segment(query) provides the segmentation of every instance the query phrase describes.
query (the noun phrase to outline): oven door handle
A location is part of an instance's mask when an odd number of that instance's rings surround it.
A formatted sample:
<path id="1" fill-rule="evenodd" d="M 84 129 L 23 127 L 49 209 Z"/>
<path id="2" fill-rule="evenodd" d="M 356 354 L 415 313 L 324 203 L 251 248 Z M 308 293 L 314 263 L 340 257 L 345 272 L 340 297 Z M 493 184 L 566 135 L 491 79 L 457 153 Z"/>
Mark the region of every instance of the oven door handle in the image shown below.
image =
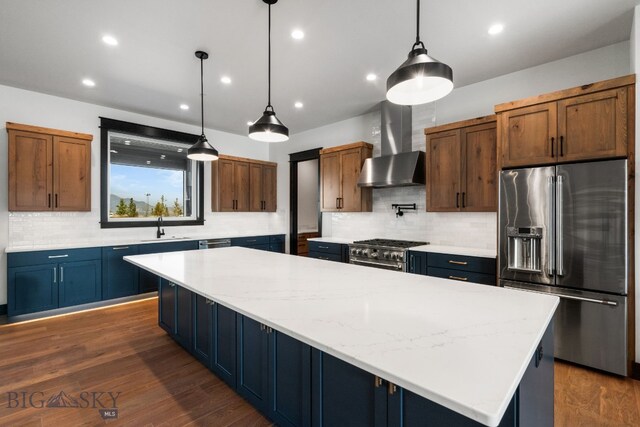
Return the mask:
<path id="1" fill-rule="evenodd" d="M 400 263 L 392 265 L 390 264 L 384 264 L 373 262 L 354 259 L 350 259 L 351 264 L 367 266 L 382 268 L 393 270 L 401 271 L 403 270 L 402 265 Z"/>

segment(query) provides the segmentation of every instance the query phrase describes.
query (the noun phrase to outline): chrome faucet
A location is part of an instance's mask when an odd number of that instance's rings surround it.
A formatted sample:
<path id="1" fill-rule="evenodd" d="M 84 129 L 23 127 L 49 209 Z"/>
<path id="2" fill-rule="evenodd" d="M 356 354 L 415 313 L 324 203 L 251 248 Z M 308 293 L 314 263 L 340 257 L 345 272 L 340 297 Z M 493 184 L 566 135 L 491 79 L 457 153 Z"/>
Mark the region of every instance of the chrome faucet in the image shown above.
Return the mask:
<path id="1" fill-rule="evenodd" d="M 157 238 L 161 238 L 161 236 L 165 235 L 165 232 L 163 228 L 161 231 L 162 224 L 163 226 L 163 221 L 162 216 L 159 216 L 157 222 Z"/>

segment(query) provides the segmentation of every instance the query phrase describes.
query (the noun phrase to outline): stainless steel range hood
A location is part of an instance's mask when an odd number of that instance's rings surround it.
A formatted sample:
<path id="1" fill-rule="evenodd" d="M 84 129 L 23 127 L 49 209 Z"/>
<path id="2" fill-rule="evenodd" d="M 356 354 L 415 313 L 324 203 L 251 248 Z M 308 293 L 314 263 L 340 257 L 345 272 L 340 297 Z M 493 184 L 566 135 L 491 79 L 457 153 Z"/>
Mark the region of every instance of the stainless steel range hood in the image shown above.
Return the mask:
<path id="1" fill-rule="evenodd" d="M 358 186 L 379 188 L 422 185 L 426 184 L 425 161 L 425 153 L 421 151 L 411 151 L 412 141 L 412 112 L 410 106 L 400 106 L 384 100 L 381 104 L 381 157 L 366 159 L 358 181 Z"/>

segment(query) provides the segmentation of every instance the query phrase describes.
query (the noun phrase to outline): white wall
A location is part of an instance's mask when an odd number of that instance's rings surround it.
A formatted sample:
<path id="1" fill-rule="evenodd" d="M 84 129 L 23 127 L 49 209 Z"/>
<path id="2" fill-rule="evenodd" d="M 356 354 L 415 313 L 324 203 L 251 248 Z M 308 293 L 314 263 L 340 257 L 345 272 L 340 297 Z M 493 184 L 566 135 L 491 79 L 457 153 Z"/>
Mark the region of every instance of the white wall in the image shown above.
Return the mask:
<path id="1" fill-rule="evenodd" d="M 316 159 L 299 162 L 297 166 L 298 170 L 298 232 L 305 232 L 318 231 L 318 208 L 319 198 L 318 183 L 319 179 L 318 176 L 319 160 Z"/>
<path id="2" fill-rule="evenodd" d="M 629 41 L 617 44 L 456 89 L 442 100 L 413 108 L 413 150 L 425 150 L 424 128 L 470 118 L 492 114 L 495 104 L 629 74 L 630 70 Z M 485 248 L 496 248 L 496 213 L 426 213 L 425 191 L 423 187 L 373 189 L 373 213 L 323 213 L 323 235 L 350 238 L 391 237 L 424 240 L 437 244 L 462 245 Z M 272 145 L 270 149 L 270 160 L 280 162 L 278 195 L 280 207 L 288 203 L 288 167 L 284 167 L 288 161 L 288 154 L 313 148 L 334 146 L 361 140 L 374 144 L 374 156 L 380 156 L 380 119 L 378 111 L 294 135 L 285 143 Z M 409 212 L 400 218 L 396 218 L 391 203 L 414 203 L 418 204 L 418 213 Z M 282 217 L 288 222 L 288 207 Z"/>
<path id="3" fill-rule="evenodd" d="M 6 303 L 6 255 L 4 251 L 6 246 L 26 246 L 46 244 L 100 242 L 107 244 L 128 240 L 149 239 L 155 238 L 155 228 L 114 229 L 100 229 L 100 147 L 99 116 L 196 134 L 200 133 L 199 127 L 34 92 L 4 86 L 0 87 L 0 180 L 0 304 Z M 4 128 L 7 121 L 93 134 L 91 162 L 92 195 L 91 212 L 8 213 L 7 178 L 7 133 Z M 205 226 L 171 227 L 164 227 L 167 235 L 202 237 L 204 236 L 277 233 L 285 232 L 285 220 L 279 217 L 288 206 L 280 205 L 277 213 L 210 213 L 210 164 L 205 166 L 205 201 Z M 268 160 L 269 148 L 267 144 L 250 140 L 248 137 L 207 129 L 206 133 L 209 140 L 221 153 L 264 160 Z"/>

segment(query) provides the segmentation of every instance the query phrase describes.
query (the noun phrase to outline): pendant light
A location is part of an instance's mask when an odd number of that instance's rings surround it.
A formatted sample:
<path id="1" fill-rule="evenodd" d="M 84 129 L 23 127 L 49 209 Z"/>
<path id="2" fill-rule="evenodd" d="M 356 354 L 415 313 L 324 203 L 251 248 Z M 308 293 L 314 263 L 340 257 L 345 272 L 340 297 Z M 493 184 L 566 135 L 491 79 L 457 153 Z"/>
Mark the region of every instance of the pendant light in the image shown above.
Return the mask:
<path id="1" fill-rule="evenodd" d="M 201 71 L 201 124 L 202 132 L 197 142 L 192 145 L 188 150 L 187 154 L 187 158 L 198 161 L 212 161 L 218 159 L 218 152 L 214 147 L 210 145 L 204 133 L 204 113 L 203 90 L 203 61 L 208 58 L 208 54 L 203 51 L 196 51 L 195 56 L 200 59 Z"/>
<path id="2" fill-rule="evenodd" d="M 390 102 L 402 105 L 417 105 L 435 101 L 449 94 L 453 88 L 453 73 L 450 67 L 429 56 L 419 34 L 420 28 L 420 0 L 417 0 L 417 23 L 416 40 L 406 61 L 387 78 L 387 98 Z"/>
<path id="3" fill-rule="evenodd" d="M 268 70 L 268 103 L 262 116 L 249 127 L 249 137 L 252 139 L 265 142 L 280 142 L 289 140 L 289 129 L 277 118 L 271 102 L 271 5 L 277 3 L 277 0 L 263 0 L 268 6 Z"/>

